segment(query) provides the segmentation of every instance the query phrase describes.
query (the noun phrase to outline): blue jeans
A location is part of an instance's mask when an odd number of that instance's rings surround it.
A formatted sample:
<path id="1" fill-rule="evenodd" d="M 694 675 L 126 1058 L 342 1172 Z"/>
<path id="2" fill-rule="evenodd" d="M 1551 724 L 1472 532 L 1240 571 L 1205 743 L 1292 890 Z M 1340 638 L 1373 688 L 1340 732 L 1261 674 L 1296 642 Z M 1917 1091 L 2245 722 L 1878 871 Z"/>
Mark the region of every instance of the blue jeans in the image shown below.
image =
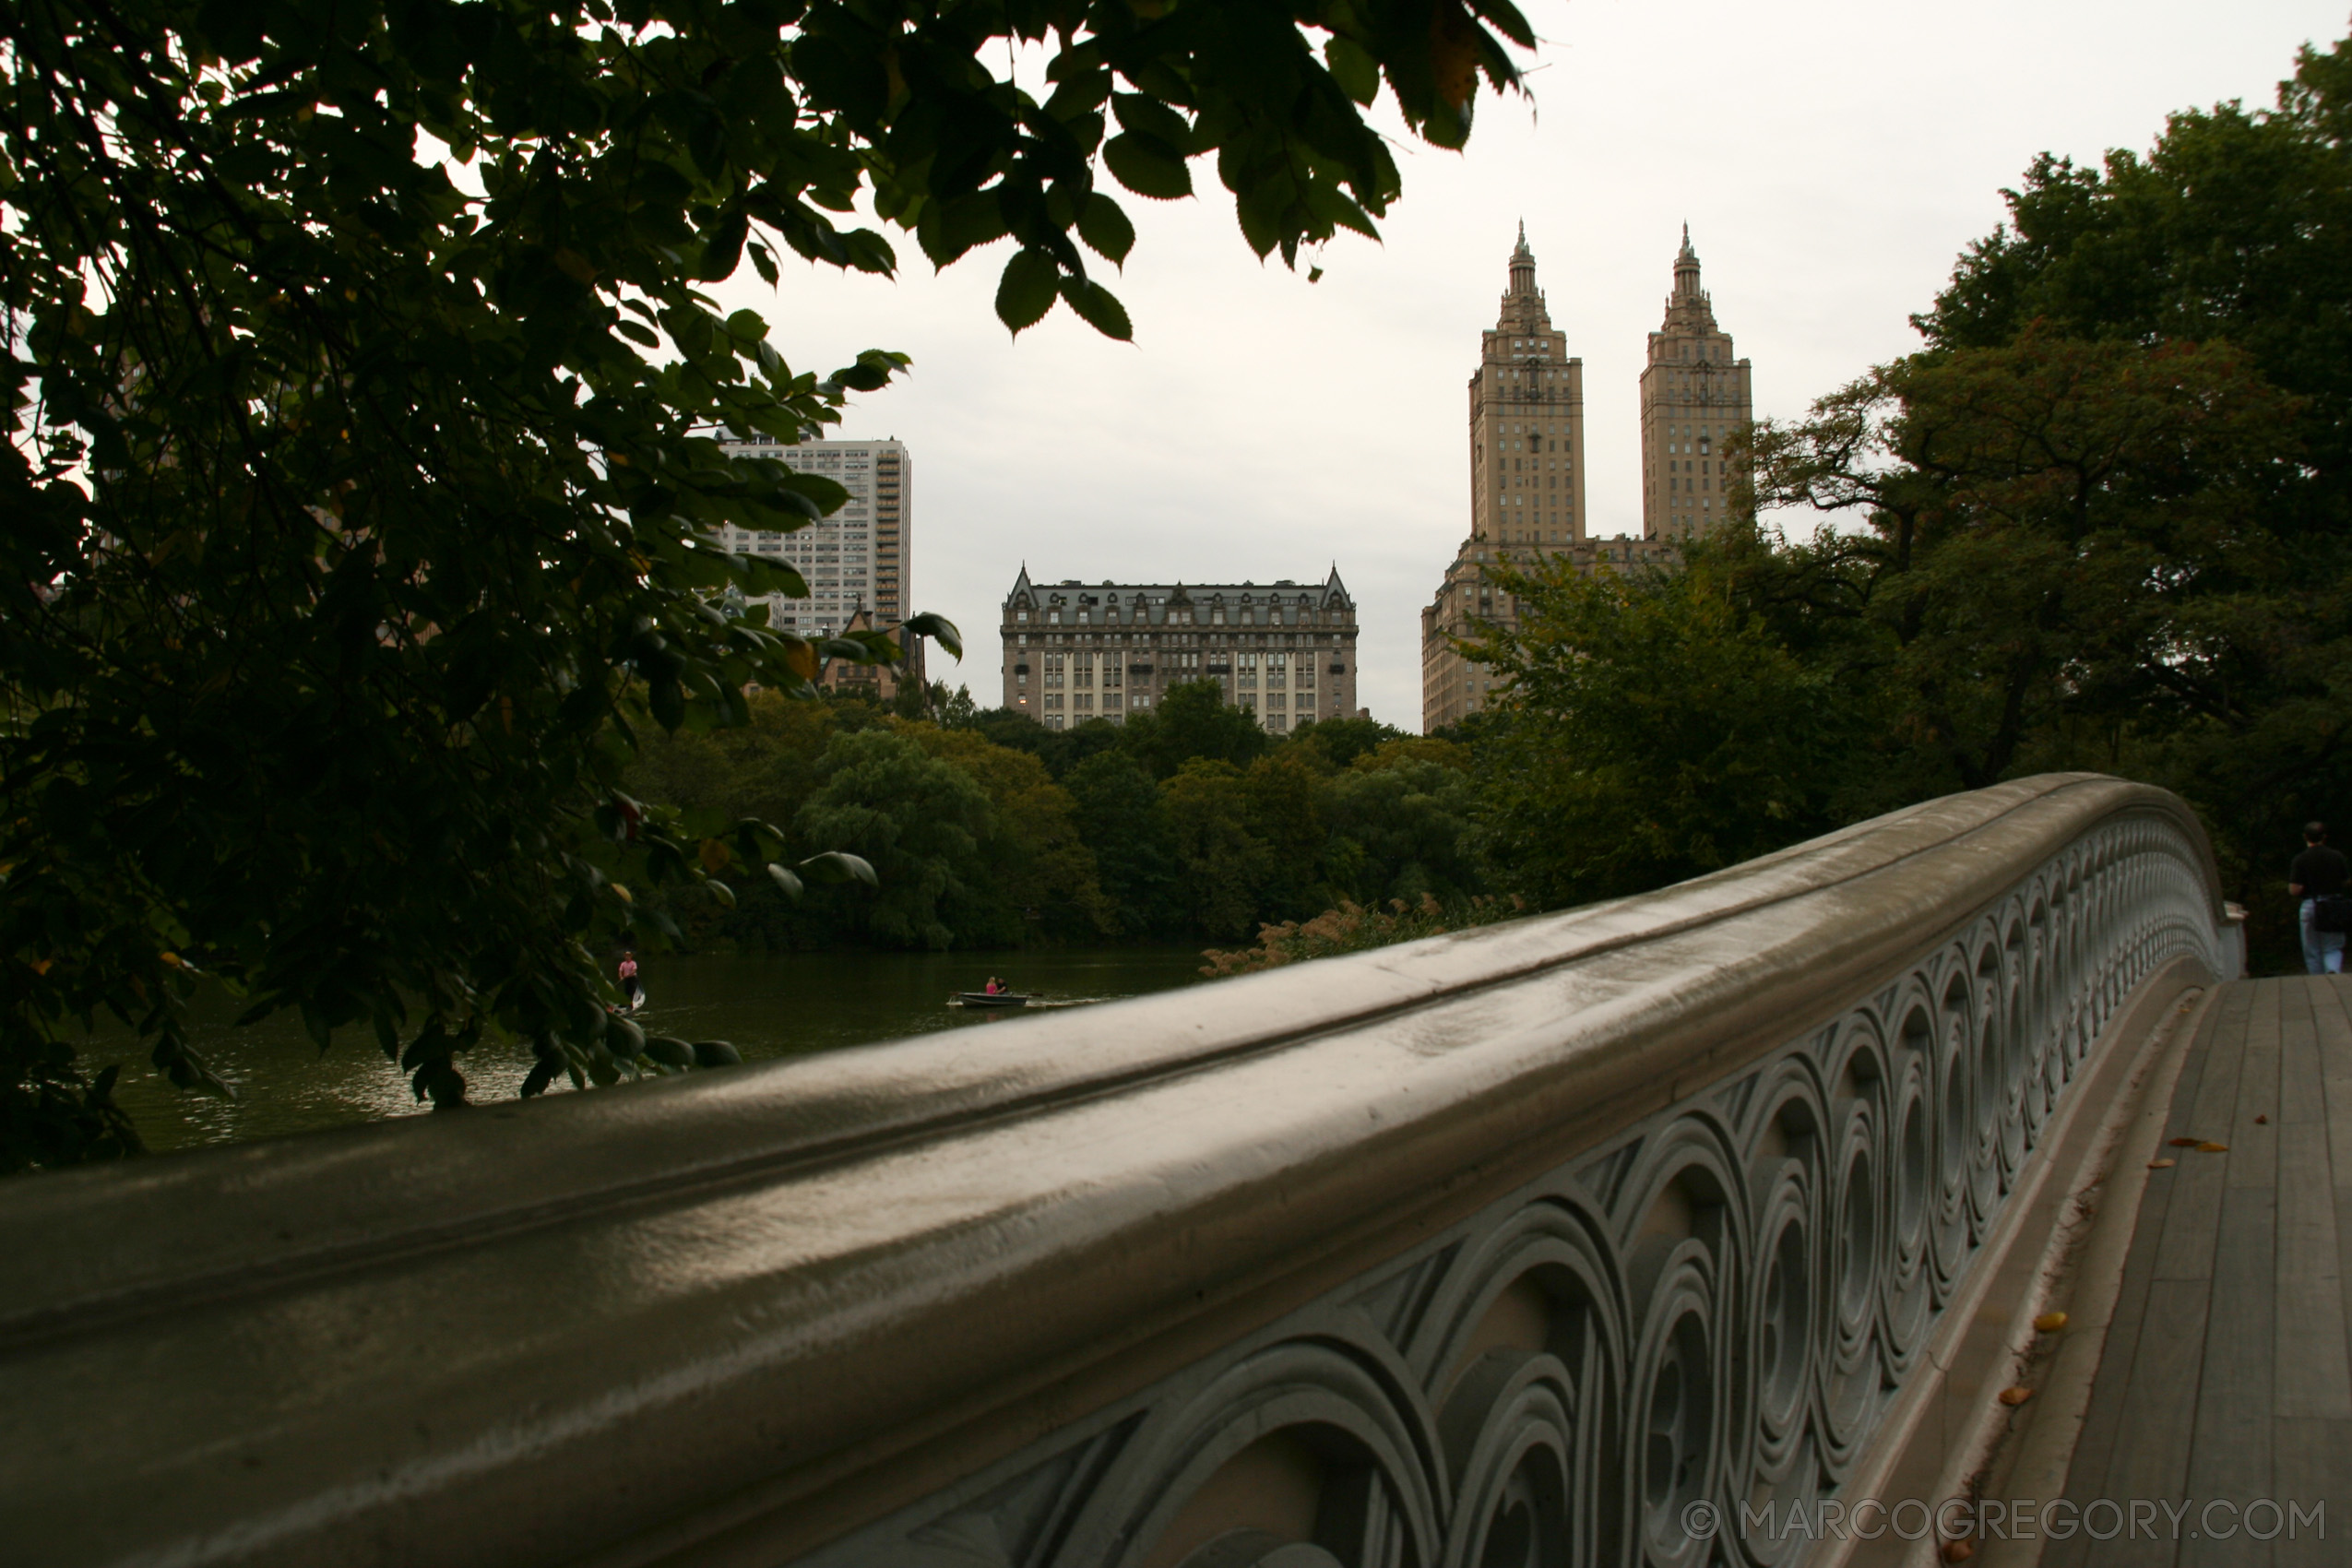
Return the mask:
<path id="1" fill-rule="evenodd" d="M 2300 933 L 2307 973 L 2312 975 L 2343 973 L 2347 933 L 2318 932 L 2313 925 L 2317 900 L 2307 898 L 2300 904 Z"/>

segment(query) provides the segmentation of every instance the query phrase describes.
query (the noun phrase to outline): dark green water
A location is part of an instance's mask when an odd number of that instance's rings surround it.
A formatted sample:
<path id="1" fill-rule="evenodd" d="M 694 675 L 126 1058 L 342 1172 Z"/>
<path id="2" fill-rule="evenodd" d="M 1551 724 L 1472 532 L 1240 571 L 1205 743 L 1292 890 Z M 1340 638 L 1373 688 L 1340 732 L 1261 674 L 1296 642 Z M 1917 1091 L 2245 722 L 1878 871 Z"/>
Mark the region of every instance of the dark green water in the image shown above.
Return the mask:
<path id="1" fill-rule="evenodd" d="M 1199 954 L 1189 948 L 932 955 L 850 952 L 763 957 L 648 957 L 643 968 L 648 1004 L 636 1019 L 649 1033 L 731 1040 L 749 1061 L 770 1060 L 949 1028 L 999 1022 L 1020 1014 L 968 1011 L 945 1005 L 951 992 L 980 989 L 992 973 L 1058 1007 L 1146 993 L 1198 982 Z M 92 1071 L 118 1059 L 125 1063 L 117 1095 L 153 1150 L 184 1149 L 421 1113 L 403 1073 L 386 1060 L 364 1028 L 340 1031 L 323 1058 L 289 1013 L 238 1029 L 235 1004 L 217 995 L 201 1000 L 195 1046 L 239 1095 L 233 1101 L 176 1090 L 148 1067 L 127 1040 L 104 1038 L 85 1049 Z M 531 1062 L 527 1046 L 487 1042 L 458 1059 L 475 1101 L 512 1099 Z M 561 1079 L 552 1092 L 573 1092 Z"/>

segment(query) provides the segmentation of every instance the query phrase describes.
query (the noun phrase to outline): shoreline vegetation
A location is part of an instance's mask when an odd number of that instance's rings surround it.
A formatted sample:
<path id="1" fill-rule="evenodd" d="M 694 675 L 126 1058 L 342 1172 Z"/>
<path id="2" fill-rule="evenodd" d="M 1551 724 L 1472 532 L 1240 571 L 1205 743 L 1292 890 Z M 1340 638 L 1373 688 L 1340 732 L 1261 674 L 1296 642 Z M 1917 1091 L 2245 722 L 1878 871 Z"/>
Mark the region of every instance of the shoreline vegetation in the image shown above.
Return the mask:
<path id="1" fill-rule="evenodd" d="M 1324 720 L 1276 737 L 1210 681 L 1177 685 L 1126 722 L 1048 731 L 1019 712 L 983 711 L 938 689 L 890 710 L 839 694 L 814 702 L 754 693 L 745 726 L 648 737 L 626 786 L 651 809 L 699 826 L 753 817 L 778 825 L 791 856 L 842 850 L 873 865 L 878 885 L 809 886 L 794 898 L 751 877 L 733 880 L 731 904 L 682 883 L 640 891 L 640 909 L 693 950 L 750 954 L 849 945 L 932 951 L 1081 946 L 1141 942 L 1229 946 L 1267 927 L 1306 924 L 1342 908 L 1462 906 L 1491 893 L 1474 842 L 1472 748 L 1356 719 Z"/>
<path id="2" fill-rule="evenodd" d="M 1205 951 L 1201 975 L 1216 978 L 1264 970 L 1316 958 L 1363 951 L 1510 920 L 1530 911 L 1523 898 L 1479 895 L 1451 908 L 1426 893 L 1416 905 L 1392 898 L 1386 909 L 1367 909 L 1348 900 L 1308 921 L 1288 921 L 1261 927 L 1256 944 L 1249 948 Z"/>

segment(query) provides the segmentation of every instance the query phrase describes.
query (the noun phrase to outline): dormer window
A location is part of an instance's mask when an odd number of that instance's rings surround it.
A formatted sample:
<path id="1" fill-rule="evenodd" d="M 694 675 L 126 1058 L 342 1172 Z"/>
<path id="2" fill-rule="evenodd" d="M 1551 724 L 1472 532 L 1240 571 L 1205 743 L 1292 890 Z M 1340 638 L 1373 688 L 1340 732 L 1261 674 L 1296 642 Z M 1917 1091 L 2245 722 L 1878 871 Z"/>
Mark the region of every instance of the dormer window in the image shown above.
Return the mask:
<path id="1" fill-rule="evenodd" d="M 1028 611 L 1023 610 L 1016 612 L 1016 624 L 1026 624 L 1029 620 Z"/>

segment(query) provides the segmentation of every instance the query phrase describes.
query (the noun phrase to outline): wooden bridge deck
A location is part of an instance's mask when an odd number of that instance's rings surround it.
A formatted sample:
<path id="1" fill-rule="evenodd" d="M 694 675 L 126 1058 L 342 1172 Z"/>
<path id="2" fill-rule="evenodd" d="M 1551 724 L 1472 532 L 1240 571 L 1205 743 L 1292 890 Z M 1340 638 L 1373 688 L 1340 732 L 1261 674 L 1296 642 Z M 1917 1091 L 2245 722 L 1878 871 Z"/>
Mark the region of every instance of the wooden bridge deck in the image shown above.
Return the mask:
<path id="1" fill-rule="evenodd" d="M 2352 977 L 2234 981 L 2214 997 L 2181 1065 L 2160 1156 L 2176 1163 L 2151 1171 L 2066 1492 L 2079 1509 L 2099 1499 L 2158 1503 L 2153 1522 L 2098 1541 L 2083 1533 L 2043 1546 L 2046 1568 L 2352 1562 L 2352 1358 L 2348 1358 L 2346 1259 L 2352 1259 Z M 2244 1510 L 2265 1534 L 2275 1520 L 2262 1500 L 2324 1510 L 2324 1539 L 2306 1522 L 2267 1542 L 2247 1538 Z M 2185 1137 L 2227 1146 L 2225 1153 L 2170 1145 Z M 2115 1517 L 2101 1510 L 2096 1521 L 2106 1534 Z M 2204 1526 L 2236 1527 L 2220 1540 Z"/>

